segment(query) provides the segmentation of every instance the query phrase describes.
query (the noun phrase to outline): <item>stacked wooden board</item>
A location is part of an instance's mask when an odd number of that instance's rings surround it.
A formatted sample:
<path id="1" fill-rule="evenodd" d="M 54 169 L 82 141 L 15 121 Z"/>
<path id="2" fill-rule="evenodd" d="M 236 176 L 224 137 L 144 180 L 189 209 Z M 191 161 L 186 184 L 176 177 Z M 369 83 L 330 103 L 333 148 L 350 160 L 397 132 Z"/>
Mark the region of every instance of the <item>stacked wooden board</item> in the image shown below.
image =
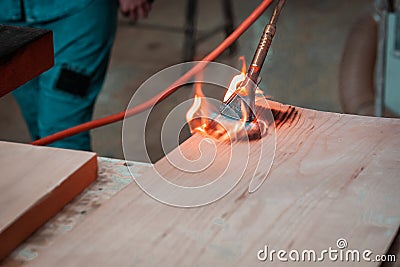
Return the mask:
<path id="1" fill-rule="evenodd" d="M 53 40 L 52 32 L 48 30 L 2 25 L 0 25 L 0 97 L 15 89 L 25 83 L 52 67 L 54 63 Z"/>
<path id="2" fill-rule="evenodd" d="M 0 142 L 0 166 L 1 170 L 0 181 L 0 260 L 9 254 L 15 247 L 60 210 L 72 199 L 86 188 L 97 176 L 97 158 L 95 153 L 35 146 L 23 144 Z"/>

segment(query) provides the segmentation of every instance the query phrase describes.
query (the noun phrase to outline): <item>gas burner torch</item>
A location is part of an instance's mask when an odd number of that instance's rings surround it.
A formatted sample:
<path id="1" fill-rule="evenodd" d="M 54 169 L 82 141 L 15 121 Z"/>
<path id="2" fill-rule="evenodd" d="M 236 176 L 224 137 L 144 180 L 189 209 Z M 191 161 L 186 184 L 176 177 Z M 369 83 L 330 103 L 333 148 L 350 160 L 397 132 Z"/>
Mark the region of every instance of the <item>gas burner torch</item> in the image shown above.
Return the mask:
<path id="1" fill-rule="evenodd" d="M 282 8 L 285 4 L 285 0 L 279 0 L 274 10 L 270 21 L 266 26 L 261 37 L 257 48 L 244 80 L 238 84 L 236 91 L 220 106 L 220 114 L 236 119 L 242 119 L 245 115 L 246 122 L 250 123 L 256 120 L 255 109 L 255 100 L 257 85 L 260 80 L 260 72 L 270 47 L 276 31 L 276 24 Z"/>

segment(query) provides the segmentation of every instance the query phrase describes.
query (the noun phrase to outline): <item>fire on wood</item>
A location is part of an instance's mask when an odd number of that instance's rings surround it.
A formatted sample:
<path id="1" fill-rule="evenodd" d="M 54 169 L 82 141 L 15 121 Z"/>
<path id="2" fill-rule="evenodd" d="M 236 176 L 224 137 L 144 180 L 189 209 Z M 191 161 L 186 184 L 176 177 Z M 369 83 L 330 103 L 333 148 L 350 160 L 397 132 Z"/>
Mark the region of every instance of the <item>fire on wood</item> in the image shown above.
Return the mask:
<path id="1" fill-rule="evenodd" d="M 186 115 L 186 119 L 189 125 L 192 134 L 199 133 L 208 137 L 221 141 L 227 141 L 254 140 L 259 139 L 263 136 L 268 133 L 268 126 L 270 123 L 262 113 L 267 111 L 257 106 L 254 112 L 256 115 L 252 121 L 248 122 L 248 115 L 245 111 L 245 101 L 241 101 L 241 106 L 240 110 L 241 114 L 236 114 L 232 111 L 228 114 L 235 114 L 234 116 L 227 116 L 219 112 L 217 107 L 210 103 L 204 95 L 202 89 L 202 83 L 197 82 L 195 86 L 195 94 L 193 103 Z M 240 86 L 246 76 L 246 62 L 242 55 L 239 59 L 242 63 L 241 73 L 233 77 L 229 85 L 226 93 L 224 97 L 224 103 L 235 94 L 239 97 L 244 97 L 248 95 L 248 88 Z M 267 101 L 261 89 L 256 88 L 256 102 L 260 100 Z M 231 109 L 228 105 L 224 109 Z"/>

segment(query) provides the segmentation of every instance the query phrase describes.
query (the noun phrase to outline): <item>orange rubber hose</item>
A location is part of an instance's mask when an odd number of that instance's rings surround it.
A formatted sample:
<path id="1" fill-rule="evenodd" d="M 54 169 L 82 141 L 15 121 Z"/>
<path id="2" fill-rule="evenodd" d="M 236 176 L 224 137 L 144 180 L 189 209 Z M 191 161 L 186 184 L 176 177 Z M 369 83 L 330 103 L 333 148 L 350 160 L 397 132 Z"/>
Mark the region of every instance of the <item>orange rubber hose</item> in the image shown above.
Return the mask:
<path id="1" fill-rule="evenodd" d="M 163 100 L 178 89 L 177 84 L 181 84 L 187 81 L 206 66 L 209 62 L 214 60 L 246 31 L 268 7 L 272 2 L 272 0 L 264 0 L 239 26 L 216 48 L 192 68 L 166 89 L 148 100 L 136 106 L 124 111 L 101 118 L 90 121 L 67 129 L 53 134 L 30 143 L 34 145 L 46 145 L 54 142 L 77 134 L 86 131 L 119 121 L 124 119 L 125 116 L 129 117 L 144 111 L 152 107 Z"/>

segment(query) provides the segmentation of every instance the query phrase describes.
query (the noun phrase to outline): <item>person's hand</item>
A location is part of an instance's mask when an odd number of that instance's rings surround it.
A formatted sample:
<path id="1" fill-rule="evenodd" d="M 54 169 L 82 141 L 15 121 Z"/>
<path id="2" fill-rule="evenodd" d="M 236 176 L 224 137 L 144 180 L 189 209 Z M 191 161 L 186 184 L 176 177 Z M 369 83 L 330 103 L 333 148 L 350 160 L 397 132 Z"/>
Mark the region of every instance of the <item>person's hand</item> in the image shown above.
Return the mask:
<path id="1" fill-rule="evenodd" d="M 121 11 L 123 15 L 127 16 L 132 21 L 137 21 L 139 17 L 140 18 L 146 18 L 151 9 L 151 2 L 153 1 L 143 0 L 119 0 L 120 8 Z"/>

